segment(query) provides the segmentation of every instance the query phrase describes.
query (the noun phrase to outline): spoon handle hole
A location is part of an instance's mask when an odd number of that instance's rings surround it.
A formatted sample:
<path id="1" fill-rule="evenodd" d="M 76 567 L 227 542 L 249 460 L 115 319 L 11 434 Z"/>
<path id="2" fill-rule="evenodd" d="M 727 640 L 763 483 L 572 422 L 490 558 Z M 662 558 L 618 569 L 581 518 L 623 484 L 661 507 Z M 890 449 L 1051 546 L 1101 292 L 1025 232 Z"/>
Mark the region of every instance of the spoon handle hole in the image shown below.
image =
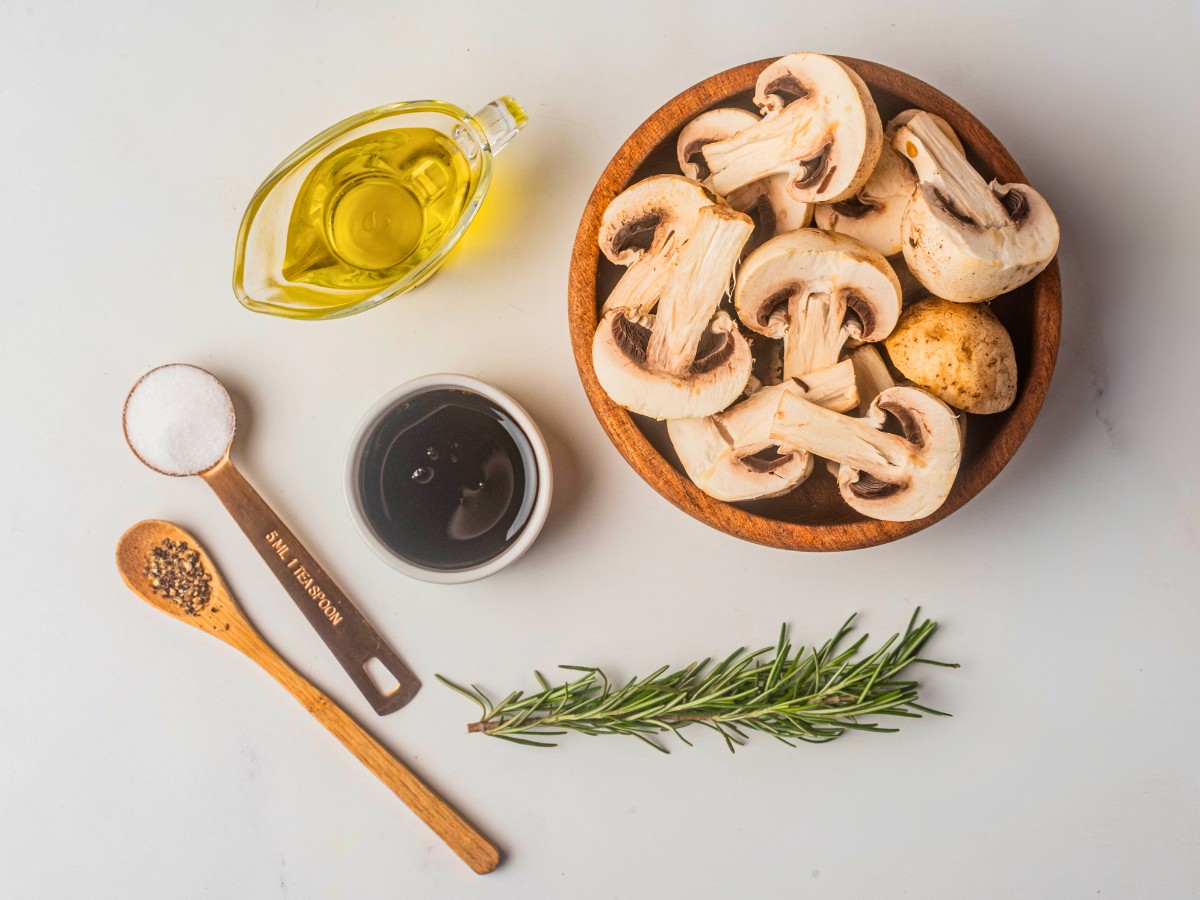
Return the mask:
<path id="1" fill-rule="evenodd" d="M 390 671 L 385 663 L 378 657 L 372 657 L 365 662 L 363 666 L 364 671 L 377 689 L 383 696 L 389 697 L 401 689 L 400 679 Z"/>

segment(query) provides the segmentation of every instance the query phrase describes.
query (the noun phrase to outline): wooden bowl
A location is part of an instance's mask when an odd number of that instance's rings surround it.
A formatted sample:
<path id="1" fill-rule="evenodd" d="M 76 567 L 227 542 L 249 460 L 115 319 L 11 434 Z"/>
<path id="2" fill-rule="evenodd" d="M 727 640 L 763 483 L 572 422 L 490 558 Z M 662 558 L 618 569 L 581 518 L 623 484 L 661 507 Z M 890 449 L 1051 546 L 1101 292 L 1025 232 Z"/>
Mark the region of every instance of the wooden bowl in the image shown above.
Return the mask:
<path id="1" fill-rule="evenodd" d="M 733 106 L 755 110 L 751 100 L 757 75 L 773 60 L 761 60 L 721 72 L 680 93 L 649 117 L 623 144 L 603 172 L 585 208 L 574 245 L 569 282 L 569 320 L 572 345 L 583 386 L 599 420 L 612 442 L 641 477 L 672 503 L 695 518 L 736 537 L 774 547 L 799 550 L 841 550 L 868 547 L 905 537 L 947 517 L 981 491 L 1005 466 L 1031 428 L 1046 395 L 1057 356 L 1061 324 L 1061 284 L 1056 260 L 1032 282 L 991 302 L 992 307 L 1009 330 L 1015 347 L 1020 379 L 1015 404 L 1003 414 L 968 416 L 967 439 L 959 475 L 945 503 L 932 516 L 909 522 L 885 522 L 863 517 L 840 498 L 835 482 L 819 462 L 808 481 L 783 497 L 732 504 L 710 498 L 685 475 L 667 435 L 665 424 L 628 412 L 611 401 L 598 383 L 590 356 L 600 306 L 626 269 L 610 264 L 598 250 L 597 236 L 602 214 L 611 200 L 629 185 L 654 174 L 677 173 L 676 140 L 683 125 L 708 108 Z M 998 139 L 966 109 L 930 85 L 900 71 L 869 61 L 838 57 L 860 75 L 871 90 L 884 122 L 903 109 L 917 107 L 942 116 L 956 130 L 976 168 L 988 179 L 1027 184 L 1022 171 Z"/>

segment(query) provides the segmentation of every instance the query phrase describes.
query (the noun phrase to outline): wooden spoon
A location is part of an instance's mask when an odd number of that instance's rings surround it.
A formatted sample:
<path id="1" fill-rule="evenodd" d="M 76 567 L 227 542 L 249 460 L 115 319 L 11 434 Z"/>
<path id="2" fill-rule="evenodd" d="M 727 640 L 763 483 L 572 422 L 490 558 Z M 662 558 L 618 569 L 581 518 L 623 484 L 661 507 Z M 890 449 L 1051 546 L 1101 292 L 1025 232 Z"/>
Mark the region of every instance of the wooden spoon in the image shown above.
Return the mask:
<path id="1" fill-rule="evenodd" d="M 300 675 L 266 643 L 241 611 L 210 557 L 193 536 L 174 524 L 159 520 L 146 520 L 130 528 L 119 541 L 116 557 L 121 576 L 133 591 L 157 609 L 217 637 L 234 647 L 264 668 L 477 873 L 490 873 L 499 863 L 499 851 L 465 819 L 324 694 Z M 203 603 L 186 605 L 160 593 L 147 570 L 153 558 L 152 550 L 164 546 L 163 541 L 182 542 L 199 556 L 191 571 L 209 576 L 210 597 Z"/>

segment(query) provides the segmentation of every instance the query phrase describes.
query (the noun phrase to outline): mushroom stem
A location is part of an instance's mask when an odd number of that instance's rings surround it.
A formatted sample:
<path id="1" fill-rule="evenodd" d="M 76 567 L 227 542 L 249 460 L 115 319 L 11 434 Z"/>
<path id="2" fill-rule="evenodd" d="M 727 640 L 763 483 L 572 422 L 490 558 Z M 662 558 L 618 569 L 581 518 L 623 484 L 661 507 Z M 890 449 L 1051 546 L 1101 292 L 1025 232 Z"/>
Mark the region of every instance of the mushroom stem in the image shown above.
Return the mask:
<path id="1" fill-rule="evenodd" d="M 883 481 L 897 480 L 901 477 L 912 454 L 910 443 L 904 438 L 881 431 L 885 418 L 882 414 L 860 418 L 846 416 L 818 405 L 790 391 L 782 396 L 770 431 L 770 437 L 786 446 L 803 448 L 819 456 L 845 464 L 856 470 L 864 471 Z"/>
<path id="2" fill-rule="evenodd" d="M 820 138 L 823 124 L 801 105 L 771 113 L 753 128 L 748 128 L 724 140 L 710 143 L 703 147 L 702 153 L 711 173 L 708 183 L 715 192 L 723 196 L 738 188 L 779 172 L 786 172 L 793 163 L 795 146 L 811 146 Z M 755 153 L 746 152 L 753 145 Z M 803 173 L 796 181 L 804 180 Z"/>
<path id="3" fill-rule="evenodd" d="M 846 318 L 846 304 L 837 291 L 803 291 L 792 295 L 787 304 L 788 324 L 784 337 L 784 354 L 783 373 L 785 378 L 797 378 L 835 365 L 848 335 L 848 329 L 843 325 Z"/>
<path id="4" fill-rule="evenodd" d="M 871 344 L 863 344 L 853 350 L 848 357 L 852 364 L 859 398 L 859 416 L 866 416 L 875 397 L 884 390 L 896 384 L 878 350 Z"/>
<path id="5" fill-rule="evenodd" d="M 918 113 L 896 130 L 893 143 L 911 163 L 920 181 L 936 189 L 954 214 L 983 228 L 1001 228 L 1012 224 L 1012 217 L 983 177 L 968 163 L 959 145 L 952 141 L 928 114 Z"/>
<path id="6" fill-rule="evenodd" d="M 778 385 L 762 389 L 730 409 L 713 417 L 716 424 L 733 447 L 737 448 L 755 444 L 771 443 L 772 418 L 784 394 L 794 394 L 824 408 L 839 412 L 852 408 L 858 403 L 858 395 L 853 374 L 853 365 L 849 359 L 821 371 L 810 373 L 804 378 L 789 379 Z"/>
<path id="7" fill-rule="evenodd" d="M 790 392 L 799 394 L 811 402 L 830 410 L 840 413 L 853 408 L 860 402 L 852 363 L 848 366 L 848 359 L 834 365 L 817 371 L 810 372 L 801 377 L 795 377 L 784 383 L 795 385 L 795 388 L 787 388 Z"/>
<path id="8" fill-rule="evenodd" d="M 701 339 L 707 330 L 716 309 L 729 287 L 731 273 L 743 247 L 754 227 L 748 217 L 727 207 L 714 205 L 702 209 L 698 215 L 696 228 L 691 237 L 676 255 L 675 270 L 667 282 L 659 302 L 656 321 L 647 346 L 647 364 L 653 370 L 685 377 L 696 358 Z"/>

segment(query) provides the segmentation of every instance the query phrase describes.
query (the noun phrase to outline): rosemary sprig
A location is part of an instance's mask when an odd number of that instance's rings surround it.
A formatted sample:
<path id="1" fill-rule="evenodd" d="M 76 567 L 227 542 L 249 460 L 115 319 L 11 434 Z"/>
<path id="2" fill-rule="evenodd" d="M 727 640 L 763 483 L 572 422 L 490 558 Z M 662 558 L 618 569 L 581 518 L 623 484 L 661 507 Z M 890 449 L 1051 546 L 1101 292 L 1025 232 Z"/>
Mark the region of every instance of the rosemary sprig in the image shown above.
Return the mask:
<path id="1" fill-rule="evenodd" d="M 957 668 L 954 664 L 919 658 L 918 653 L 937 627 L 930 619 L 917 624 L 918 608 L 903 634 L 894 635 L 871 654 L 858 658 L 867 634 L 842 650 L 840 646 L 851 631 L 854 615 L 821 647 L 793 647 L 784 624 L 777 645 L 748 653 L 742 647 L 714 666 L 710 658 L 672 672 L 666 665 L 646 677 L 633 679 L 617 689 L 599 668 L 565 665 L 560 668 L 583 674 L 553 688 L 539 672 L 534 673 L 541 690 L 531 694 L 515 691 L 496 704 L 475 684 L 466 689 L 438 675 L 440 681 L 480 706 L 482 717 L 467 730 L 529 746 L 552 747 L 556 743 L 529 739 L 578 732 L 590 735 L 623 734 L 638 738 L 663 753 L 669 752 L 650 736 L 670 732 L 691 746 L 681 730 L 699 724 L 720 733 L 731 752 L 748 740 L 749 732 L 764 732 L 793 747 L 793 740 L 823 744 L 850 730 L 892 732 L 898 729 L 860 720 L 865 716 L 921 717 L 921 713 L 949 715 L 918 704 L 918 681 L 899 678 L 908 666 L 919 663 Z"/>

